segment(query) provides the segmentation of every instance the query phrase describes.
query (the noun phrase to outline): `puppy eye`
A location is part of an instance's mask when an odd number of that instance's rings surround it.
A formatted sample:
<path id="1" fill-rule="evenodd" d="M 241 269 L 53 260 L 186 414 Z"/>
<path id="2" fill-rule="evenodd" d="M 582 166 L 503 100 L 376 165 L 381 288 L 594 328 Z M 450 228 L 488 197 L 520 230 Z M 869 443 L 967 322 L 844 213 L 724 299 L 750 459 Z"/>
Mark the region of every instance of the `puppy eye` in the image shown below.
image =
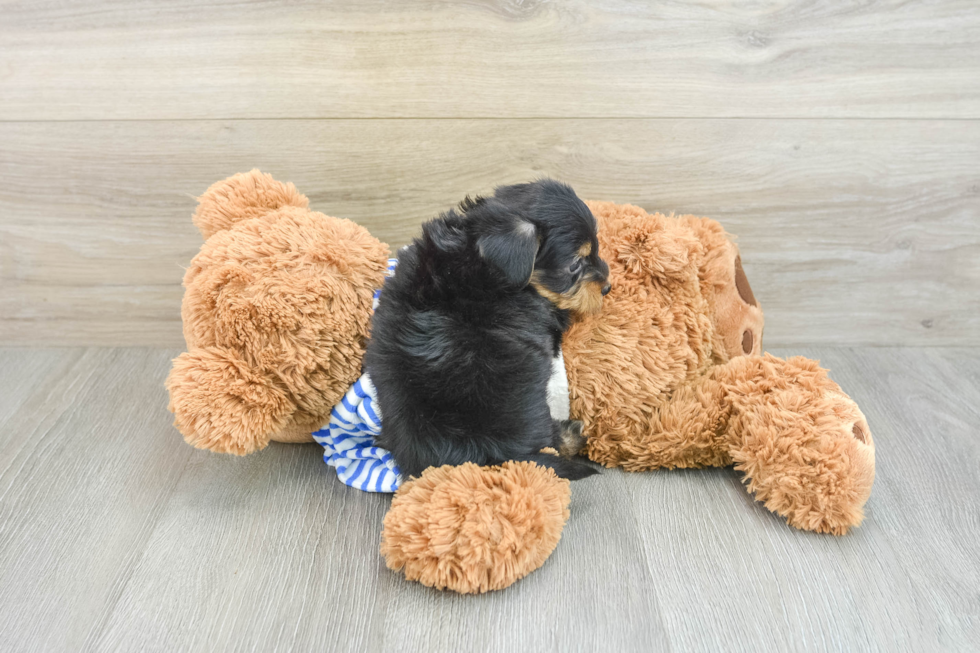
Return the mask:
<path id="1" fill-rule="evenodd" d="M 576 258 L 574 262 L 569 266 L 568 270 L 570 274 L 578 274 L 582 269 L 584 265 L 584 260 L 581 258 Z"/>

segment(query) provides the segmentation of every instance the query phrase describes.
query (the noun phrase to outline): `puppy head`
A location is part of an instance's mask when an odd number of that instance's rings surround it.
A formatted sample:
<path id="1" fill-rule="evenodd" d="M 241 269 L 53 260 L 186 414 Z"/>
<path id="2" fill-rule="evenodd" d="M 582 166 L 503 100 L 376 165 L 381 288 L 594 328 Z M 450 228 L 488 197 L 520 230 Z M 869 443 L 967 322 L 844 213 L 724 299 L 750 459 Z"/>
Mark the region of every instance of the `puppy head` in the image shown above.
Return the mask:
<path id="1" fill-rule="evenodd" d="M 540 294 L 558 307 L 580 315 L 597 313 L 601 309 L 602 297 L 609 292 L 609 267 L 598 255 L 597 224 L 591 212 L 569 186 L 553 180 L 547 179 L 525 184 L 501 187 L 496 190 L 493 199 L 500 203 L 511 217 L 509 229 L 496 235 L 506 234 L 503 242 L 495 241 L 501 247 L 481 247 L 481 255 L 505 270 L 513 271 L 513 279 L 523 286 L 530 284 Z"/>

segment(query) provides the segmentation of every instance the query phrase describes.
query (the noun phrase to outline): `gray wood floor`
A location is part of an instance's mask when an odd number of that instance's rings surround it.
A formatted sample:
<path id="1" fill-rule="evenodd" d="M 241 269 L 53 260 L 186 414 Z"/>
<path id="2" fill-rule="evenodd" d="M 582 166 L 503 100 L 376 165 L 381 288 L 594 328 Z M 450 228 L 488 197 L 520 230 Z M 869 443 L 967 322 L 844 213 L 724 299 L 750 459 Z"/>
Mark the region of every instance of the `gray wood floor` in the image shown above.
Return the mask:
<path id="1" fill-rule="evenodd" d="M 574 486 L 571 519 L 554 554 L 542 568 L 508 590 L 478 597 L 442 593 L 406 582 L 386 569 L 377 551 L 381 521 L 390 499 L 348 489 L 333 477 L 314 446 L 277 446 L 242 460 L 196 451 L 185 445 L 171 425 L 162 383 L 174 349 L 17 349 L 0 349 L 0 651 L 110 650 L 338 650 L 342 651 L 595 650 L 977 650 L 980 637 L 980 351 L 974 349 L 810 349 L 783 351 L 818 357 L 867 412 L 878 448 L 878 475 L 863 526 L 842 539 L 793 530 L 751 500 L 731 469 L 628 474 L 612 471 Z"/>

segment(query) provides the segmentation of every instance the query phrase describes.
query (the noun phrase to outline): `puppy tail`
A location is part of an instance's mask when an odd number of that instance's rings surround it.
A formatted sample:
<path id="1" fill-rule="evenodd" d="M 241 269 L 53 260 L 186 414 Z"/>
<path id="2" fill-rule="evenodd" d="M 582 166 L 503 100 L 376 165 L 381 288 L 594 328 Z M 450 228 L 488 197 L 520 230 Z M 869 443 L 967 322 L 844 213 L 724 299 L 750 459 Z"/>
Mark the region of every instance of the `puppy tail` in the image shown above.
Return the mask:
<path id="1" fill-rule="evenodd" d="M 599 470 L 587 464 L 566 458 L 546 453 L 538 453 L 513 458 L 512 460 L 533 462 L 541 466 L 552 469 L 559 477 L 572 481 L 580 480 L 598 474 Z"/>

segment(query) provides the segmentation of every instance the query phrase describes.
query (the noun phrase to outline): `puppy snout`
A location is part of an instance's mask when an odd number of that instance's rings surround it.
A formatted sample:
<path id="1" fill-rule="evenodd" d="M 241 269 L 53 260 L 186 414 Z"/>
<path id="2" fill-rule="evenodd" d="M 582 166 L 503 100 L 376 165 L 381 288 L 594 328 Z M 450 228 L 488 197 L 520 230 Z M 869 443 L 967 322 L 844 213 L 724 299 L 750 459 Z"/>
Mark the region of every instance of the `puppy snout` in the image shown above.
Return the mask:
<path id="1" fill-rule="evenodd" d="M 606 283 L 602 288 L 600 293 L 604 296 L 608 294 L 611 290 L 611 285 L 610 283 Z"/>

